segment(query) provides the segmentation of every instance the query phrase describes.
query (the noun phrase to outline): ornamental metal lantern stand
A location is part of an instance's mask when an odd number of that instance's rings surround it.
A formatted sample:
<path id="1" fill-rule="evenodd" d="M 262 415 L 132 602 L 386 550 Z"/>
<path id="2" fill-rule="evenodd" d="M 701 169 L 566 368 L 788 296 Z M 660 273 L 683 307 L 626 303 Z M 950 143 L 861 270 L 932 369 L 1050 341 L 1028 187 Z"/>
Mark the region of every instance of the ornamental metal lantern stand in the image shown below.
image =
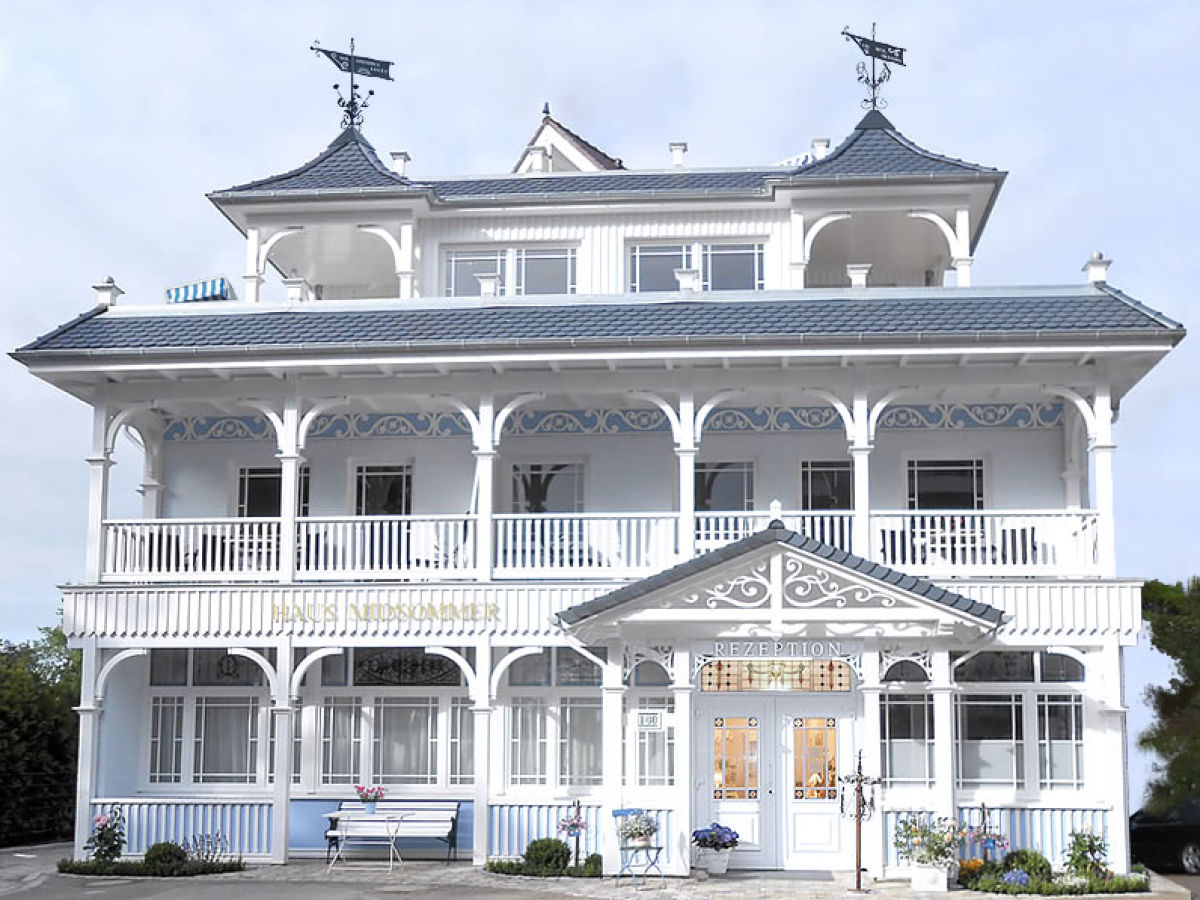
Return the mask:
<path id="1" fill-rule="evenodd" d="M 844 786 L 853 786 L 854 802 L 852 811 L 847 809 L 844 791 L 840 796 L 840 811 L 843 816 L 850 815 L 855 819 L 855 886 L 852 892 L 863 893 L 862 880 L 862 822 L 873 815 L 875 810 L 875 788 L 882 781 L 879 777 L 863 775 L 862 752 L 860 749 L 857 756 L 855 771 L 838 779 Z"/>

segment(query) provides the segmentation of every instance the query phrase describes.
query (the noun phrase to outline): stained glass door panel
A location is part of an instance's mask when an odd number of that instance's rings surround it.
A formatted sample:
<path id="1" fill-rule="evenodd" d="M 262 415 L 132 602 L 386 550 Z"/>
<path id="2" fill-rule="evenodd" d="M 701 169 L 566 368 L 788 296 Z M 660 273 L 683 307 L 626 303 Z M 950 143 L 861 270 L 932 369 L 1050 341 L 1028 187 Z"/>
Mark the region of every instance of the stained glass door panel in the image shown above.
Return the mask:
<path id="1" fill-rule="evenodd" d="M 839 814 L 839 778 L 842 758 L 848 749 L 839 746 L 839 721 L 836 717 L 793 715 L 779 716 L 784 739 L 785 781 L 785 865 L 789 868 L 818 868 L 835 867 L 843 847 L 841 839 L 842 820 Z"/>
<path id="2" fill-rule="evenodd" d="M 738 832 L 741 840 L 730 863 L 736 867 L 769 867 L 775 864 L 775 836 L 772 774 L 776 770 L 770 749 L 775 742 L 768 732 L 771 724 L 770 709 L 760 710 L 755 705 L 754 712 L 768 712 L 767 716 L 756 715 L 740 703 L 737 716 L 721 715 L 718 709 L 706 718 L 710 729 L 711 763 L 708 788 L 713 818 Z"/>

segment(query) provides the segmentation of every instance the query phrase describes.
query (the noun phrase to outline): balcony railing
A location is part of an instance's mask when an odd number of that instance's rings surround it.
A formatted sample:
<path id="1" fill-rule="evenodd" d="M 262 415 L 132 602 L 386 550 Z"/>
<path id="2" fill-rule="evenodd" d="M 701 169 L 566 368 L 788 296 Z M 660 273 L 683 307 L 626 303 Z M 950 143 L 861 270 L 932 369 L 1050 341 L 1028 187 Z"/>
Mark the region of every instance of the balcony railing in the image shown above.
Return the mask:
<path id="1" fill-rule="evenodd" d="M 480 557 L 476 518 L 468 515 L 420 515 L 377 517 L 308 517 L 297 520 L 294 576 L 301 581 L 339 580 L 526 579 L 635 578 L 653 574 L 682 561 L 678 549 L 678 513 L 499 514 L 492 517 L 492 552 L 485 566 Z M 966 576 L 1099 575 L 1096 512 L 1084 510 L 1005 510 L 1001 511 L 873 511 L 870 515 L 869 556 L 875 561 L 910 574 L 934 577 Z M 106 521 L 103 582 L 268 581 L 281 578 L 282 528 L 279 519 L 157 519 Z M 695 553 L 709 552 L 767 527 L 769 513 L 701 512 L 695 516 Z M 846 511 L 791 511 L 780 514 L 786 527 L 847 551 L 852 549 L 853 515 Z"/>

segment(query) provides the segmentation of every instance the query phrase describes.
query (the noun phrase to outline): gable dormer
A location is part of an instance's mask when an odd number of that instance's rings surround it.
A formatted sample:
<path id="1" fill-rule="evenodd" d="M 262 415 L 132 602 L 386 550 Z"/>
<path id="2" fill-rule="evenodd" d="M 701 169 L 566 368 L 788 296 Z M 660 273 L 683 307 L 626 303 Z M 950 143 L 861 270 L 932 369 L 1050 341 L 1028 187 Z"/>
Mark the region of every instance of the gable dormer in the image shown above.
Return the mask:
<path id="1" fill-rule="evenodd" d="M 596 172 L 610 170 L 620 170 L 625 168 L 621 160 L 610 156 L 566 127 L 550 115 L 548 103 L 543 107 L 543 117 L 541 123 L 514 167 L 513 172 L 517 174 L 555 172 Z"/>

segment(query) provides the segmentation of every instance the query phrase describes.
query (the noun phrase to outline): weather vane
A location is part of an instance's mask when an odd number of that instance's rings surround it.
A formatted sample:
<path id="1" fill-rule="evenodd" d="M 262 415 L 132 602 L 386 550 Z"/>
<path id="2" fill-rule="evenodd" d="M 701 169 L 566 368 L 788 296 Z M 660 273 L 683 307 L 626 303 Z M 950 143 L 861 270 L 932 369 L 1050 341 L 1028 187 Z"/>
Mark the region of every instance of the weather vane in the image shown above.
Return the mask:
<path id="1" fill-rule="evenodd" d="M 848 27 L 844 28 L 842 34 L 857 45 L 864 55 L 871 59 L 869 71 L 865 61 L 860 61 L 857 65 L 858 80 L 870 89 L 870 97 L 862 102 L 864 108 L 876 110 L 887 105 L 886 101 L 879 97 L 879 89 L 891 76 L 890 63 L 904 66 L 904 48 L 880 42 L 875 39 L 876 27 L 872 22 L 872 32 L 869 38 L 850 33 Z M 876 60 L 881 62 L 881 69 L 877 70 Z"/>
<path id="2" fill-rule="evenodd" d="M 369 97 L 374 95 L 374 90 L 368 90 L 366 99 L 360 95 L 356 81 L 356 75 L 392 80 L 390 72 L 391 62 L 355 55 L 355 41 L 351 37 L 349 54 L 322 48 L 316 40 L 310 48 L 318 55 L 325 55 L 339 70 L 350 74 L 350 87 L 348 95 L 343 97 L 338 84 L 332 85 L 338 93 L 338 105 L 343 111 L 342 128 L 359 128 L 364 120 L 362 112 L 369 104 Z"/>

